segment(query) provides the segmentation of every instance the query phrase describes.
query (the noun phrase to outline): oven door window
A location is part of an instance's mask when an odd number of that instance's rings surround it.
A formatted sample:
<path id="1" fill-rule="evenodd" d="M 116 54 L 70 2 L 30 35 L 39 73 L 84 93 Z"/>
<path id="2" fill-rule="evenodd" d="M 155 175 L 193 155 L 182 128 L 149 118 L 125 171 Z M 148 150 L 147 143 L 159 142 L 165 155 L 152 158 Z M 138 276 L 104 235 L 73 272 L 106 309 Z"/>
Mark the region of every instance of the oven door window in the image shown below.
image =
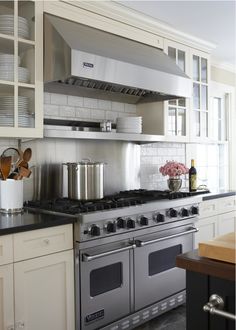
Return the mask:
<path id="1" fill-rule="evenodd" d="M 183 245 L 180 244 L 173 246 L 160 250 L 158 250 L 149 254 L 149 263 L 148 261 L 149 269 L 149 276 L 152 276 L 167 270 L 175 267 L 175 260 L 177 255 L 182 253 L 182 246 Z"/>
<path id="2" fill-rule="evenodd" d="M 90 273 L 90 297 L 94 297 L 101 294 L 115 289 L 121 287 L 122 283 L 122 263 L 120 262 L 118 263 L 112 264 L 107 266 L 92 270 Z"/>

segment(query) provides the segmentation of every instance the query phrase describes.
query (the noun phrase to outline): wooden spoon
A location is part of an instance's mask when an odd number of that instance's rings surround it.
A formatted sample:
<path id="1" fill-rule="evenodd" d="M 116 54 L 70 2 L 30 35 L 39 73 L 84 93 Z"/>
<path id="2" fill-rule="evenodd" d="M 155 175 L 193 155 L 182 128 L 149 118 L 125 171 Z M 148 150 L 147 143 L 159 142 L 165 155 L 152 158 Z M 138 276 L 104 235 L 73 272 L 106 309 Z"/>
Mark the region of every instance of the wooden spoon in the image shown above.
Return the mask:
<path id="1" fill-rule="evenodd" d="M 20 167 L 19 170 L 19 172 L 20 176 L 25 177 L 29 177 L 31 174 L 31 170 L 28 169 L 24 167 Z"/>
<path id="2" fill-rule="evenodd" d="M 32 156 L 32 150 L 31 148 L 27 148 L 23 153 L 22 158 L 18 164 L 17 163 L 17 167 L 23 167 L 28 169 L 29 165 L 28 167 L 28 162 L 29 162 Z"/>
<path id="3" fill-rule="evenodd" d="M 4 181 L 5 180 L 7 179 L 9 175 L 11 170 L 11 166 L 12 158 L 11 156 L 5 157 L 1 156 L 0 159 L 0 165 L 1 173 Z"/>

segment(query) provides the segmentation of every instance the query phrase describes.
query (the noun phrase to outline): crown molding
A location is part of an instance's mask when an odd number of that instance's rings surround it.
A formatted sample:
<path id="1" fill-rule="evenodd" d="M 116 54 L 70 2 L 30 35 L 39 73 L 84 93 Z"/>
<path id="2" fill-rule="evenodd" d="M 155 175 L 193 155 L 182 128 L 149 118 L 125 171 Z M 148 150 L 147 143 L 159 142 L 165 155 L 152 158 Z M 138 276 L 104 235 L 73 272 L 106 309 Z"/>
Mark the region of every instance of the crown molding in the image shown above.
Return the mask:
<path id="1" fill-rule="evenodd" d="M 145 15 L 112 0 L 106 0 L 108 1 L 100 0 L 91 1 L 87 0 L 83 1 L 74 0 L 69 2 L 76 6 L 81 8 L 106 17 L 126 24 L 140 29 L 145 31 L 189 46 L 205 52 L 210 53 L 217 46 L 212 43 L 175 29 L 167 24 L 157 20 L 149 16 Z"/>
<path id="2" fill-rule="evenodd" d="M 223 70 L 228 71 L 232 73 L 236 74 L 236 65 L 234 65 L 230 63 L 222 62 L 214 58 L 212 58 L 211 65 L 212 66 Z"/>

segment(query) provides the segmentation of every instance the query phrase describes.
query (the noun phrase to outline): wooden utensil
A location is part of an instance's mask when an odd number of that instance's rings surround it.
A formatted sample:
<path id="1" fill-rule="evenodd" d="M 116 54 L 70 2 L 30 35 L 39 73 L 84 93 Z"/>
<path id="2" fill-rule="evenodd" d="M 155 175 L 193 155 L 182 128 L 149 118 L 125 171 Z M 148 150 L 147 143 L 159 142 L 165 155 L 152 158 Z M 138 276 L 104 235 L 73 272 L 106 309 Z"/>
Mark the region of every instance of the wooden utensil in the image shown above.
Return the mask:
<path id="1" fill-rule="evenodd" d="M 0 164 L 1 174 L 3 178 L 3 180 L 6 180 L 7 179 L 9 175 L 11 170 L 12 158 L 11 156 L 5 157 L 1 156 L 0 159 Z"/>
<path id="2" fill-rule="evenodd" d="M 24 167 L 20 167 L 19 170 L 19 175 L 23 177 L 21 178 L 26 177 L 28 178 L 29 176 L 30 178 L 31 172 L 32 171 Z"/>
<path id="3" fill-rule="evenodd" d="M 32 156 L 32 150 L 31 148 L 27 148 L 23 153 L 22 158 L 20 160 L 16 165 L 18 167 L 23 167 L 27 169 L 28 169 L 29 166 L 28 163 L 30 160 Z"/>

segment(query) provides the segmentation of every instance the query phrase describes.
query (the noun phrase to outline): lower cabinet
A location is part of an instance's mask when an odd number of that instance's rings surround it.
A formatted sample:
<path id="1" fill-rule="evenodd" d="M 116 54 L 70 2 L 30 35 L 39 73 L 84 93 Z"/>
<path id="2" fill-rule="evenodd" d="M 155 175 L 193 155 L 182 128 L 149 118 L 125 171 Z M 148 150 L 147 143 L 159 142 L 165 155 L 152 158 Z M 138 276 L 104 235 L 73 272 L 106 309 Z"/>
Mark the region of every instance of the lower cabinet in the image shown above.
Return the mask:
<path id="1" fill-rule="evenodd" d="M 54 227 L 21 233 L 12 235 L 0 236 L 0 242 L 2 245 L 2 250 L 0 244 L 0 252 L 3 251 L 0 261 L 0 330 L 16 330 L 20 329 L 31 330 L 75 330 L 74 291 L 74 262 L 72 232 L 72 225 L 66 225 L 64 226 Z M 28 255 L 23 248 L 21 253 L 15 251 L 22 245 L 12 244 L 13 241 L 31 242 L 34 238 L 34 246 L 36 250 L 35 257 L 27 258 Z M 55 250 L 55 239 L 58 252 L 50 252 Z M 43 242 L 47 239 L 47 244 Z"/>
<path id="2" fill-rule="evenodd" d="M 15 323 L 16 329 L 39 330 L 74 330 L 74 291 L 73 274 L 73 252 L 70 250 L 54 254 L 24 261 L 15 263 L 14 268 L 15 300 Z"/>
<path id="3" fill-rule="evenodd" d="M 14 330 L 14 303 L 13 282 L 13 264 L 7 264 L 9 265 L 4 265 L 0 266 L 0 330 Z"/>
<path id="4" fill-rule="evenodd" d="M 218 233 L 219 235 L 223 235 L 228 233 L 230 232 L 234 232 L 236 229 L 236 212 L 234 211 L 232 212 L 227 213 L 223 214 L 220 214 L 218 217 Z"/>
<path id="5" fill-rule="evenodd" d="M 203 241 L 207 241 L 212 239 L 217 236 L 217 224 L 218 218 L 217 216 L 213 216 L 208 218 L 200 219 L 197 224 L 197 228 L 200 230 L 195 234 L 195 248 L 198 248 L 198 243 Z"/>
<path id="6" fill-rule="evenodd" d="M 197 226 L 199 230 L 195 237 L 195 248 L 198 248 L 198 243 L 201 242 L 210 240 L 218 236 L 226 234 L 230 232 L 236 231 L 236 220 L 235 201 L 235 197 L 230 196 L 225 198 L 206 201 L 202 202 L 200 208 L 200 215 L 201 217 L 198 222 Z"/>

